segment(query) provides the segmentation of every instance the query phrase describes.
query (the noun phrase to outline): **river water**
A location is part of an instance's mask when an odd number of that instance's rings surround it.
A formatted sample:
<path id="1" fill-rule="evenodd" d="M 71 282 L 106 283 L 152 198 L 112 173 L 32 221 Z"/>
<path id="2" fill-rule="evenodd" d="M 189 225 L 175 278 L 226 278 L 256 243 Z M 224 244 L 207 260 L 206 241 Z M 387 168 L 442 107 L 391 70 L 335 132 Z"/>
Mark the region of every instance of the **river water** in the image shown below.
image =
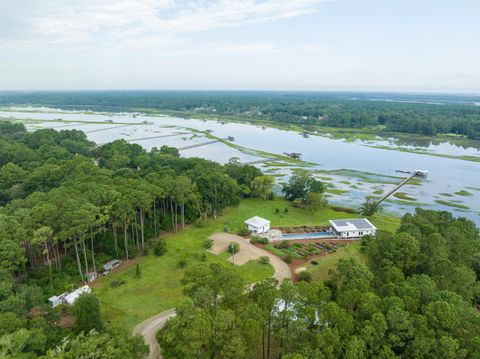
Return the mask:
<path id="1" fill-rule="evenodd" d="M 396 147 L 391 140 L 366 141 L 358 140 L 352 142 L 312 135 L 306 138 L 296 132 L 241 123 L 224 123 L 214 120 L 197 120 L 172 117 L 125 114 L 101 114 L 0 111 L 0 117 L 22 119 L 30 131 L 40 128 L 77 129 L 86 132 L 89 139 L 98 143 L 103 143 L 122 138 L 141 145 L 148 150 L 165 145 L 179 147 L 210 141 L 204 134 L 195 133 L 191 130 L 211 131 L 212 135 L 223 138 L 230 136 L 235 136 L 234 144 L 250 149 L 276 154 L 287 152 L 301 152 L 303 160 L 314 163 L 309 169 L 329 185 L 329 202 L 346 206 L 358 206 L 369 195 L 379 195 L 401 181 L 401 177 L 406 175 L 395 171 L 419 169 L 429 171 L 428 178 L 403 187 L 400 191 L 412 199 L 404 200 L 393 197 L 383 204 L 384 211 L 399 214 L 413 211 L 417 205 L 423 208 L 447 210 L 471 219 L 480 225 L 480 162 L 476 162 L 375 147 L 380 146 Z M 257 154 L 231 147 L 222 142 L 180 151 L 186 157 L 198 156 L 223 163 L 233 156 L 245 161 L 252 161 L 260 158 Z M 472 147 L 458 146 L 447 142 L 438 144 L 426 144 L 421 150 L 431 153 L 446 155 L 480 157 L 480 149 Z M 265 172 L 276 176 L 279 183 L 287 180 L 293 165 L 274 166 L 270 164 L 258 164 Z M 134 140 L 142 138 L 166 135 L 175 136 L 143 140 Z M 415 149 L 419 147 L 402 144 L 401 148 Z M 133 125 L 120 127 L 119 122 Z M 64 121 L 77 121 L 93 123 L 73 123 Z"/>

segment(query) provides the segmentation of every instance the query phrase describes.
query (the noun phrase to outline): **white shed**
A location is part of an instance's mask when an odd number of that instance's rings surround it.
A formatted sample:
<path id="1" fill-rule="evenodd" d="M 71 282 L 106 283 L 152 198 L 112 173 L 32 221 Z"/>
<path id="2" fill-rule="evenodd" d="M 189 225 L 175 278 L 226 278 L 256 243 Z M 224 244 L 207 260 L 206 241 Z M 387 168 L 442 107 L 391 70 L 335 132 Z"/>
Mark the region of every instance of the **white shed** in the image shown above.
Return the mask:
<path id="1" fill-rule="evenodd" d="M 339 238 L 350 239 L 359 238 L 365 235 L 374 235 L 377 228 L 367 219 L 347 219 L 343 220 L 330 220 L 331 228 L 330 227 L 331 232 Z"/>
<path id="2" fill-rule="evenodd" d="M 61 294 L 63 295 L 57 296 L 53 296 L 48 299 L 49 303 L 50 304 L 52 308 L 54 308 L 63 303 L 64 298 L 66 295 L 66 293 Z"/>
<path id="3" fill-rule="evenodd" d="M 81 287 L 69 294 L 65 297 L 65 302 L 69 305 L 73 305 L 80 295 L 84 294 L 85 293 L 89 293 L 92 291 L 91 290 L 88 285 L 84 285 L 86 286 Z"/>
<path id="4" fill-rule="evenodd" d="M 247 225 L 248 229 L 251 233 L 258 234 L 265 233 L 269 231 L 270 229 L 270 221 L 260 217 L 256 216 L 255 216 L 243 222 Z"/>

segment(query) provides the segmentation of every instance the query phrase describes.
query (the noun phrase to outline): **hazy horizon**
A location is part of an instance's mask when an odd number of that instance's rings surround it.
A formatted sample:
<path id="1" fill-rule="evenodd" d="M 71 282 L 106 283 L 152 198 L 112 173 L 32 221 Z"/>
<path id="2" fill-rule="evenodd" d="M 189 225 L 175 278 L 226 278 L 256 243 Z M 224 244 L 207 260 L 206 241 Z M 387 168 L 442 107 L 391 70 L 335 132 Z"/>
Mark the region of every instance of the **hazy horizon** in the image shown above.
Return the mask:
<path id="1" fill-rule="evenodd" d="M 472 0 L 448 1 L 435 0 L 391 2 L 371 0 L 200 0 L 185 2 L 177 0 L 26 0 L 22 1 L 0 0 L 0 90 L 39 91 L 134 90 L 181 91 L 275 91 L 476 94 L 480 94 L 480 48 L 474 45 L 480 32 L 480 22 L 475 18 L 480 11 L 480 3 Z"/>

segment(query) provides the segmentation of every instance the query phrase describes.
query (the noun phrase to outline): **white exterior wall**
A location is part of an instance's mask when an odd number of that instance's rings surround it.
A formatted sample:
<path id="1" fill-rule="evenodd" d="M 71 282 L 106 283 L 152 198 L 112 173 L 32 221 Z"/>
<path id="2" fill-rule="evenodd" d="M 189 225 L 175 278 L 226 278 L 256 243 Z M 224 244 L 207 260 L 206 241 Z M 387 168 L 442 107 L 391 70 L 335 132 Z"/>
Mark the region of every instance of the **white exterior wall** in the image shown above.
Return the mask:
<path id="1" fill-rule="evenodd" d="M 365 230 L 363 231 L 350 231 L 342 232 L 338 233 L 338 236 L 342 238 L 355 238 L 362 237 L 365 235 L 375 235 L 375 230 Z"/>
<path id="2" fill-rule="evenodd" d="M 265 233 L 269 231 L 270 229 L 270 225 L 266 224 L 268 225 L 266 225 L 259 227 L 254 226 L 250 225 L 248 225 L 248 229 L 250 232 L 257 233 Z"/>

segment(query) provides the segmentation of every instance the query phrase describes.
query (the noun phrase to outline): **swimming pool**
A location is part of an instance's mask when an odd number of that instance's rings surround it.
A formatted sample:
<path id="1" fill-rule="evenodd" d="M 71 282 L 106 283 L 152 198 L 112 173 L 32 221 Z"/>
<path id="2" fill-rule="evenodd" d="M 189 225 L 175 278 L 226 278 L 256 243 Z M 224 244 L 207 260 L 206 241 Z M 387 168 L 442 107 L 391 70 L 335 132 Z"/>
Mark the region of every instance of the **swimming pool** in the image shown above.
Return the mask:
<path id="1" fill-rule="evenodd" d="M 333 233 L 329 232 L 313 232 L 311 233 L 296 233 L 282 234 L 282 239 L 285 240 L 308 239 L 312 239 L 331 238 L 336 238 Z"/>

